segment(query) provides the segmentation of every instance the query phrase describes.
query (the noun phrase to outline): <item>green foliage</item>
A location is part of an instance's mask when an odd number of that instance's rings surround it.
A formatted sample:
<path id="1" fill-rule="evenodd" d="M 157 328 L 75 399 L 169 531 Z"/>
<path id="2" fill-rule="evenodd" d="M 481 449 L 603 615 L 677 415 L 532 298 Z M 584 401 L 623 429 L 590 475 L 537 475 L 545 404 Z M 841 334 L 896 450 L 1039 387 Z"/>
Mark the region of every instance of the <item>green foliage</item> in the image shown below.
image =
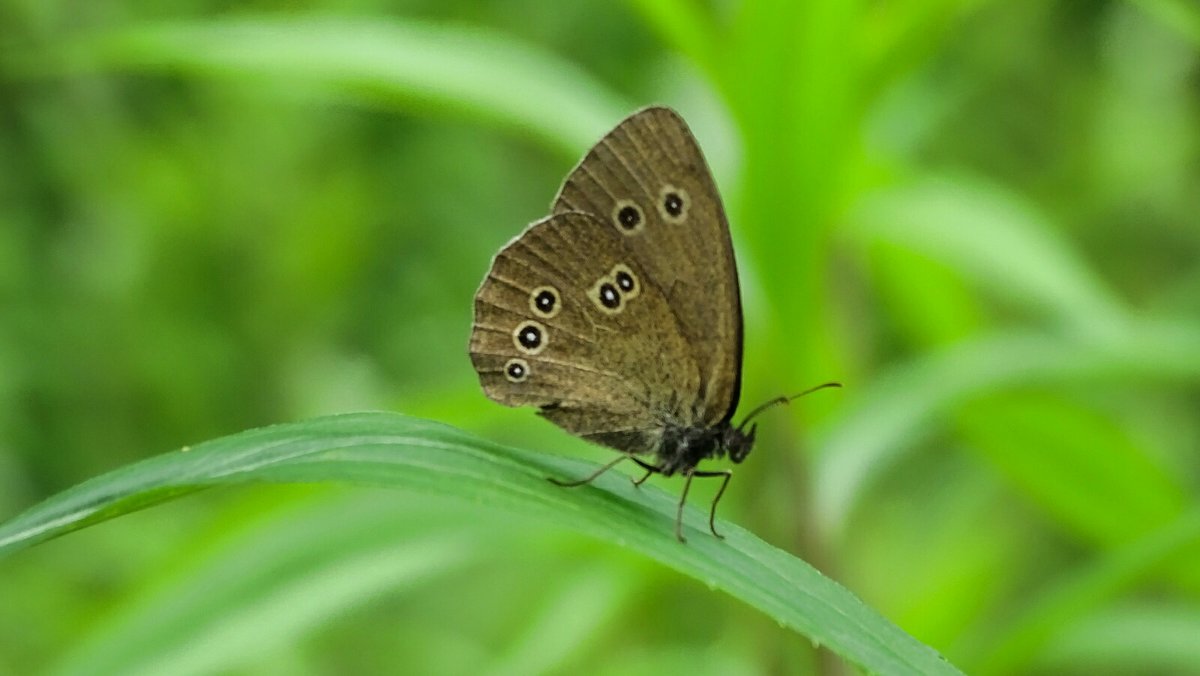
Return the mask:
<path id="1" fill-rule="evenodd" d="M 666 534 L 673 532 L 676 499 L 651 487 L 641 491 L 624 478 L 611 474 L 573 492 L 546 481 L 546 476 L 574 477 L 591 471 L 580 462 L 494 446 L 445 426 L 392 414 L 368 413 L 330 417 L 254 430 L 160 456 L 94 479 L 41 504 L 0 528 L 0 552 L 12 550 L 206 486 L 254 481 L 267 482 L 337 481 L 404 489 L 467 502 L 484 509 L 501 508 L 574 529 L 635 550 L 748 602 L 779 622 L 876 673 L 959 673 L 933 652 L 878 615 L 844 589 L 809 566 L 732 525 L 722 523 L 723 541 L 710 536 L 703 512 L 689 509 L 686 546 Z M 394 568 L 442 566 L 463 555 L 462 544 L 426 543 L 415 562 L 408 546 Z M 245 594 L 260 594 L 265 581 L 257 581 L 216 608 L 240 605 Z M 362 585 L 362 576 L 342 572 L 343 584 Z M 117 663 L 108 668 L 115 673 L 129 673 L 129 667 Z M 245 569 L 256 573 L 262 566 L 250 564 Z M 370 566 L 382 573 L 392 567 Z M 94 668 L 95 659 L 82 662 Z"/>
<path id="2" fill-rule="evenodd" d="M 995 3 L 973 0 L 558 3 L 309 3 L 304 10 L 173 2 L 149 7 L 7 0 L 0 8 L 0 510 L 11 549 L 90 523 L 91 527 L 3 558 L 0 572 L 0 673 L 113 673 L 836 673 L 830 652 L 880 672 L 940 668 L 920 639 L 969 673 L 1196 672 L 1200 606 L 1200 225 L 1200 92 L 1200 11 L 1189 1 Z M 847 388 L 772 413 L 722 502 L 729 542 L 695 532 L 685 548 L 670 538 L 673 498 L 650 486 L 637 492 L 617 473 L 586 490 L 557 490 L 541 473 L 575 473 L 605 456 L 523 412 L 486 402 L 465 356 L 472 294 L 494 250 L 542 213 L 572 161 L 623 114 L 652 101 L 679 107 L 702 140 L 728 203 L 743 280 L 747 329 L 745 404 L 835 378 Z M 379 407 L 446 421 L 476 436 L 390 414 L 316 417 Z M 354 488 L 283 488 L 281 481 L 350 483 Z"/>

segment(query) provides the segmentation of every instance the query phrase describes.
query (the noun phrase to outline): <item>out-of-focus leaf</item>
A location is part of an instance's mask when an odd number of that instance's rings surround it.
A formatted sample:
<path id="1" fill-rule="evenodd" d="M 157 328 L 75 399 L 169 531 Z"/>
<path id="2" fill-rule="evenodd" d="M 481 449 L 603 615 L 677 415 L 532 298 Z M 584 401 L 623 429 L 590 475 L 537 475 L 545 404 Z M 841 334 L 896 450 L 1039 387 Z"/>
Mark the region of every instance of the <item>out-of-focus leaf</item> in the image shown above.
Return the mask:
<path id="1" fill-rule="evenodd" d="M 1106 335 L 1122 329 L 1125 313 L 1115 297 L 1078 257 L 1064 239 L 1055 235 L 1054 227 L 1033 210 L 1002 191 L 961 179 L 928 180 L 885 191 L 865 200 L 853 216 L 854 227 L 851 232 L 870 241 L 878 240 L 918 251 L 956 269 L 960 274 L 981 284 L 998 297 L 1017 301 L 1087 335 Z"/>
<path id="2" fill-rule="evenodd" d="M 933 426 L 937 414 L 950 412 L 953 407 L 977 395 L 1016 386 L 1034 386 L 1109 381 L 1195 382 L 1200 376 L 1200 325 L 1145 322 L 1135 324 L 1119 338 L 1084 342 L 1029 333 L 999 334 L 984 340 L 960 344 L 923 359 L 898 366 L 858 393 L 848 387 L 846 395 L 856 397 L 849 412 L 820 434 L 814 480 L 814 499 L 817 521 L 826 533 L 837 533 L 869 480 L 889 467 L 901 452 L 915 445 Z"/>
<path id="3" fill-rule="evenodd" d="M 72 646 L 48 672 L 65 676 L 78 674 L 149 675 L 168 673 L 177 675 L 221 673 L 253 663 L 263 654 L 292 643 L 333 618 L 380 595 L 452 574 L 479 556 L 488 539 L 485 533 L 424 516 L 418 517 L 381 499 L 378 494 L 333 501 L 322 501 L 229 527 L 233 529 L 215 555 L 208 553 L 175 572 L 171 581 L 158 580 L 146 598 L 135 599 L 101 622 L 82 641 Z"/>
<path id="4" fill-rule="evenodd" d="M 1139 447 L 1132 442 L 1117 422 L 1062 398 L 1035 393 L 1022 393 L 1005 396 L 990 396 L 971 402 L 958 415 L 973 443 L 994 467 L 998 467 L 1024 494 L 1030 496 L 1061 523 L 1094 542 L 1109 545 L 1122 543 L 1171 521 L 1186 505 L 1183 487 Z"/>
<path id="5" fill-rule="evenodd" d="M 1195 46 L 1200 47 L 1200 7 L 1187 0 L 1131 0 L 1132 3 L 1188 38 Z"/>
<path id="6" fill-rule="evenodd" d="M 1091 612 L 1148 577 L 1173 557 L 1183 552 L 1194 552 L 1200 541 L 1200 509 L 1193 509 L 1165 526 L 1130 544 L 1103 555 L 1049 586 L 1048 590 L 1032 597 L 1026 611 L 982 651 L 980 658 L 968 657 L 974 674 L 1010 674 L 1024 671 L 1046 645 Z"/>
<path id="7" fill-rule="evenodd" d="M 547 604 L 532 617 L 519 638 L 508 646 L 495 664 L 487 669 L 486 676 L 516 676 L 563 671 L 562 660 L 574 649 L 586 642 L 588 635 L 612 617 L 629 595 L 630 587 L 617 577 L 624 571 L 608 566 L 585 569 L 576 573 L 563 585 L 547 594 Z"/>
<path id="8" fill-rule="evenodd" d="M 74 68 L 134 70 L 260 78 L 329 88 L 343 96 L 383 99 L 409 108 L 433 106 L 448 111 L 489 119 L 531 134 L 571 159 L 634 107 L 589 74 L 550 53 L 481 28 L 395 20 L 312 17 L 232 19 L 143 24 L 97 35 L 69 46 L 70 63 Z"/>
<path id="9" fill-rule="evenodd" d="M 1191 673 L 1200 662 L 1200 610 L 1193 605 L 1157 604 L 1134 605 L 1124 604 L 1088 615 L 1054 638 L 1037 657 L 1034 666 L 1039 672 L 1052 673 L 1068 671 L 1119 671 L 1127 673 Z"/>
<path id="10" fill-rule="evenodd" d="M 859 62 L 846 57 L 847 45 L 857 43 L 865 3 L 840 0 L 787 1 L 739 2 L 722 51 L 722 75 L 716 83 L 743 136 L 743 167 L 738 198 L 731 204 L 734 225 L 746 245 L 741 253 L 753 261 L 772 316 L 775 342 L 768 343 L 768 354 L 758 356 L 773 364 L 780 383 L 818 382 L 841 370 L 844 355 L 827 331 L 813 330 L 813 322 L 830 316 L 823 304 L 832 295 L 827 293 L 828 236 L 840 215 L 850 174 L 856 169 L 858 125 L 864 104 L 857 96 Z"/>
<path id="11" fill-rule="evenodd" d="M 685 0 L 629 0 L 630 4 L 643 15 L 645 20 L 667 43 L 672 45 L 697 66 L 705 70 L 711 78 L 719 73 L 716 56 L 720 53 L 717 48 L 721 43 L 721 38 L 710 16 L 703 12 L 696 3 Z"/>

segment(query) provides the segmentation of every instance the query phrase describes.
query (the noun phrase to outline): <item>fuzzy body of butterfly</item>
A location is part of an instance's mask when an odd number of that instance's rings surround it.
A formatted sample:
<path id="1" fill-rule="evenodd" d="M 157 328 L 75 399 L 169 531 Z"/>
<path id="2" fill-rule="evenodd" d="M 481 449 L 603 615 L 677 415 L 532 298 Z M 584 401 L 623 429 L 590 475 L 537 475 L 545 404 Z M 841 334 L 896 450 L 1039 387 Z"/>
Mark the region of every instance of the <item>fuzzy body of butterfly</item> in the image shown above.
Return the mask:
<path id="1" fill-rule="evenodd" d="M 475 318 L 468 350 L 486 395 L 505 406 L 538 406 L 539 414 L 573 434 L 622 453 L 590 475 L 576 481 L 550 480 L 565 486 L 584 485 L 625 459 L 645 469 L 638 486 L 652 474 L 685 476 L 676 522 L 676 536 L 683 542 L 682 512 L 693 477 L 721 477 L 723 481 L 710 507 L 709 526 L 715 536 L 715 508 L 732 476 L 731 470 L 698 470 L 700 461 L 725 457 L 738 464 L 746 458 L 755 441 L 755 427 L 746 424 L 763 409 L 833 383 L 765 403 L 736 425 L 731 423 L 739 398 L 742 361 L 742 315 L 737 273 L 728 224 L 716 185 L 694 137 L 678 113 L 666 107 L 649 107 L 632 114 L 604 136 L 569 174 L 554 201 L 550 216 L 534 223 L 498 252 L 475 298 Z"/>

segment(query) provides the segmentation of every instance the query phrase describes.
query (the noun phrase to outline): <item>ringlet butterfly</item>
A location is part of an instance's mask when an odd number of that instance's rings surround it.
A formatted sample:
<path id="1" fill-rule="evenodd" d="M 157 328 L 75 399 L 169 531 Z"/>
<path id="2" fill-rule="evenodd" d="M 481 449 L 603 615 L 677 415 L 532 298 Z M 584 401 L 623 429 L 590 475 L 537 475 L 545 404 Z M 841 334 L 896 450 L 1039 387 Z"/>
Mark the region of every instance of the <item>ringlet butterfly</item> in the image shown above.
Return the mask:
<path id="1" fill-rule="evenodd" d="M 698 470 L 699 461 L 726 456 L 735 463 L 745 460 L 754 442 L 756 426 L 745 425 L 763 409 L 835 383 L 828 383 L 790 397 L 781 397 L 756 408 L 738 425 L 731 424 L 741 388 L 742 318 L 738 281 L 728 224 L 717 188 L 694 136 L 676 111 L 655 105 L 633 113 L 604 136 L 567 177 L 547 217 L 534 223 L 498 252 L 475 298 L 470 355 L 487 397 L 507 406 L 537 405 L 539 414 L 578 437 L 618 450 L 622 454 L 580 481 L 549 480 L 564 486 L 584 485 L 623 460 L 630 459 L 646 471 L 635 486 L 653 474 L 685 476 L 674 532 L 682 543 L 682 512 L 693 477 L 723 477 L 710 509 L 709 526 L 715 537 L 715 509 L 732 476 L 731 470 Z"/>

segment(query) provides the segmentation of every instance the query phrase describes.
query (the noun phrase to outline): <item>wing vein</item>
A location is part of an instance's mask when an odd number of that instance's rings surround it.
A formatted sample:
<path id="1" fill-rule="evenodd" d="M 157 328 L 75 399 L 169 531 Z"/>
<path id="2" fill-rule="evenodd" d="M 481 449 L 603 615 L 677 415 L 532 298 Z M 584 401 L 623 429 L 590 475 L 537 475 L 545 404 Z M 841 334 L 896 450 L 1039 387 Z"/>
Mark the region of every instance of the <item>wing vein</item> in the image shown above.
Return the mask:
<path id="1" fill-rule="evenodd" d="M 539 251 L 532 247 L 524 237 L 513 244 L 513 246 L 519 245 L 533 257 L 561 280 L 566 281 L 570 279 L 569 275 L 548 259 Z M 523 262 L 522 263 L 526 268 L 536 273 L 538 271 Z M 541 233 L 539 228 L 535 233 L 540 237 Z M 530 230 L 529 234 L 534 234 L 536 230 Z M 514 258 L 511 260 L 519 260 Z"/>
<path id="2" fill-rule="evenodd" d="M 594 172 L 589 169 L 586 162 L 579 166 L 578 172 L 584 175 L 602 190 L 614 204 L 620 200 L 606 184 L 599 180 Z M 607 217 L 609 215 L 603 215 Z"/>
<path id="3" fill-rule="evenodd" d="M 639 176 L 630 166 L 627 162 L 622 153 L 618 152 L 613 149 L 613 140 L 619 133 L 623 133 L 627 140 L 629 135 L 623 129 L 618 128 L 607 136 L 601 139 L 600 143 L 605 146 L 621 165 L 626 175 L 632 179 L 634 184 L 636 184 L 647 198 L 652 200 L 653 196 L 653 192 L 648 188 Z M 653 204 L 647 204 L 643 208 L 652 208 Z M 637 149 L 638 153 L 645 157 L 641 150 Z"/>

